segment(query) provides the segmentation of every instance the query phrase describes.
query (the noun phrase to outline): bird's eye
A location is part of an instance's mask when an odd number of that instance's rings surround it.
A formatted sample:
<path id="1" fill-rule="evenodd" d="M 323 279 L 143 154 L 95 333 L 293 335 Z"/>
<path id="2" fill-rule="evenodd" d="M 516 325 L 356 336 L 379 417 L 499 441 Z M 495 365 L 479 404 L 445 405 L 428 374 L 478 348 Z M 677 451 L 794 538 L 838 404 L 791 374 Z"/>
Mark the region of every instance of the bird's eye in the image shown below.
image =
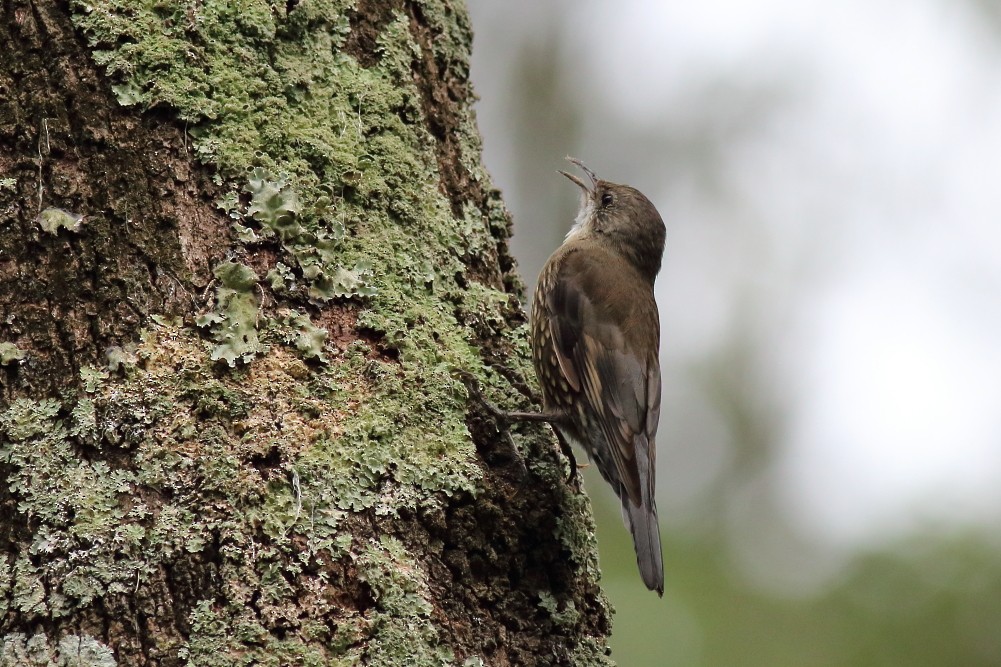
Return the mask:
<path id="1" fill-rule="evenodd" d="M 609 193 L 604 193 L 601 198 L 601 205 L 604 207 L 608 207 L 612 205 L 614 201 L 614 196 Z"/>

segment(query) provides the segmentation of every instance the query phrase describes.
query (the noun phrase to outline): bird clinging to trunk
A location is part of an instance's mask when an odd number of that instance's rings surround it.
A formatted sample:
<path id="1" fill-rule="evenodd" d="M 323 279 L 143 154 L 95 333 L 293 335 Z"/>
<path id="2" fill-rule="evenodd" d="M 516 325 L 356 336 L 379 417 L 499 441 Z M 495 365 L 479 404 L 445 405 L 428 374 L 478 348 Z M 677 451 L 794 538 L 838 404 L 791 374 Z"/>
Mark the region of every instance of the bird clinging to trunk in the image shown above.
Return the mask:
<path id="1" fill-rule="evenodd" d="M 601 180 L 579 160 L 567 158 L 587 174 L 589 183 L 567 172 L 561 172 L 581 189 L 581 204 L 573 226 L 562 245 L 551 256 L 540 274 L 533 304 L 531 333 L 534 365 L 542 389 L 545 412 L 559 417 L 550 421 L 567 440 L 583 448 L 621 500 L 624 520 L 632 535 L 642 578 L 647 587 L 663 595 L 663 565 L 655 497 L 655 442 L 660 410 L 659 317 L 652 286 L 661 266 L 666 228 L 657 210 L 644 195 L 632 187 Z"/>

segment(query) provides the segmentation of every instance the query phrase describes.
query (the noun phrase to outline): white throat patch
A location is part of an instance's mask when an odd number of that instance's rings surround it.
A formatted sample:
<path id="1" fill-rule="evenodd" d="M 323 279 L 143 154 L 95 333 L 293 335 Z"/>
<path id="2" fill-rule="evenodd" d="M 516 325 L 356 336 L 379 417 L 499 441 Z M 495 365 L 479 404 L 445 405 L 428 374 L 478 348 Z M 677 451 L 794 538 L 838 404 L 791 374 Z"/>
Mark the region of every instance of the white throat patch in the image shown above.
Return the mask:
<path id="1" fill-rule="evenodd" d="M 592 198 L 584 195 L 582 197 L 583 200 L 574 221 L 573 225 L 564 239 L 568 239 L 584 230 L 590 223 L 596 212 Z"/>

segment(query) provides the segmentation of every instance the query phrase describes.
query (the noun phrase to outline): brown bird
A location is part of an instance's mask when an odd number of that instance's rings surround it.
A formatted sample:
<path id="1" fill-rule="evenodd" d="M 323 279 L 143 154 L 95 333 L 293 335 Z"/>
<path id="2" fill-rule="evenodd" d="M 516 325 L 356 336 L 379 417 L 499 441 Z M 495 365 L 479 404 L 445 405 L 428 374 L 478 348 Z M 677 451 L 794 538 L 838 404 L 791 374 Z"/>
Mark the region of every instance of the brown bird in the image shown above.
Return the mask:
<path id="1" fill-rule="evenodd" d="M 545 411 L 564 415 L 552 424 L 570 441 L 582 447 L 621 500 L 624 520 L 632 535 L 640 571 L 646 587 L 663 595 L 662 551 L 655 499 L 655 442 L 660 410 L 659 317 L 653 291 L 654 281 L 660 269 L 665 241 L 665 225 L 652 203 L 636 189 L 598 179 L 591 170 L 578 160 L 567 158 L 587 174 L 590 184 L 567 172 L 560 172 L 582 189 L 581 204 L 573 226 L 562 245 L 549 258 L 539 278 L 532 311 L 533 362 L 542 388 Z"/>
<path id="2" fill-rule="evenodd" d="M 506 418 L 548 421 L 565 439 L 582 447 L 621 500 L 624 520 L 632 535 L 639 567 L 645 586 L 663 596 L 663 563 L 655 496 L 655 442 L 660 413 L 659 318 L 653 290 L 654 280 L 660 270 L 665 240 L 665 225 L 652 203 L 635 188 L 598 179 L 583 162 L 567 157 L 587 174 L 590 184 L 569 173 L 560 171 L 582 190 L 581 205 L 572 228 L 562 245 L 553 253 L 542 270 L 534 298 L 531 334 L 534 366 L 542 389 L 544 408 L 542 413 L 510 412 L 494 412 Z"/>

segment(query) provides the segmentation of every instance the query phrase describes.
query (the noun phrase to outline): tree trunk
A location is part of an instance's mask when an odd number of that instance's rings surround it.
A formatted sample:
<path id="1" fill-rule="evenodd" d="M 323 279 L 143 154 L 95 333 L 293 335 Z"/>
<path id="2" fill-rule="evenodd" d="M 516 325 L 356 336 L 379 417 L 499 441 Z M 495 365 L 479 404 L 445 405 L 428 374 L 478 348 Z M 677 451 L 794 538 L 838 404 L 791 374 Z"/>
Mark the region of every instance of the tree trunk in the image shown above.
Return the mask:
<path id="1" fill-rule="evenodd" d="M 323 665 L 604 665 L 610 614 L 599 588 L 590 510 L 546 429 L 530 425 L 500 433 L 455 377 L 456 369 L 473 373 L 491 398 L 511 408 L 533 404 L 521 288 L 507 247 L 511 221 L 481 164 L 467 68 L 471 33 L 465 8 L 448 1 L 246 0 L 5 0 L 0 30 L 0 372 L 0 664 L 37 665 Z"/>

